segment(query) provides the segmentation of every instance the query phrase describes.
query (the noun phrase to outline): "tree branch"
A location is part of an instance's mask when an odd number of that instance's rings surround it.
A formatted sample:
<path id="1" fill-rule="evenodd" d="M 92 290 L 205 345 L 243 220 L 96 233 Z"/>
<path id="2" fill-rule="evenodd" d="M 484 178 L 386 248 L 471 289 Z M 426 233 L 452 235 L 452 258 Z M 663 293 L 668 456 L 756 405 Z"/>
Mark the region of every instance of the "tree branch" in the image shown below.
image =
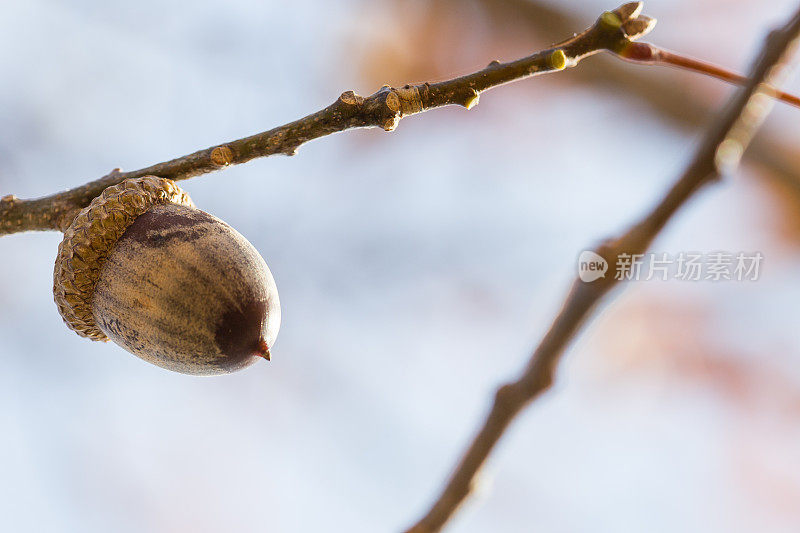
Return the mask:
<path id="1" fill-rule="evenodd" d="M 638 42 L 630 42 L 616 56 L 631 62 L 644 65 L 659 65 L 670 66 L 710 76 L 734 85 L 744 85 L 749 81 L 746 77 L 719 66 L 658 47 L 650 43 Z M 800 97 L 775 89 L 774 94 L 775 98 L 795 107 L 800 107 Z"/>
<path id="2" fill-rule="evenodd" d="M 783 28 L 770 34 L 744 88 L 733 97 L 726 110 L 709 130 L 695 156 L 681 177 L 649 214 L 618 238 L 608 240 L 595 251 L 615 266 L 620 254 L 642 254 L 675 213 L 701 187 L 737 167 L 742 153 L 769 110 L 775 86 L 782 76 L 787 56 L 796 47 L 800 30 L 800 10 Z M 562 308 L 518 379 L 501 386 L 496 393 L 493 405 L 486 419 L 457 465 L 446 485 L 425 516 L 409 529 L 407 533 L 432 533 L 441 529 L 469 494 L 478 472 L 509 425 L 520 411 L 552 384 L 555 368 L 563 352 L 601 298 L 618 283 L 617 277 L 609 276 L 590 283 L 575 280 Z"/>
<path id="3" fill-rule="evenodd" d="M 8 195 L 0 199 L 0 235 L 32 230 L 64 230 L 80 209 L 85 207 L 106 188 L 131 178 L 153 175 L 178 181 L 246 162 L 256 158 L 278 154 L 293 155 L 299 146 L 314 139 L 353 128 L 380 127 L 388 131 L 394 130 L 401 118 L 435 108 L 450 105 L 460 105 L 468 109 L 476 105 L 482 91 L 513 81 L 574 66 L 583 59 L 604 50 L 619 50 L 623 45 L 644 34 L 652 28 L 654 20 L 639 15 L 642 7 L 641 2 L 631 2 L 601 16 L 595 24 L 580 34 L 553 47 L 512 62 L 504 63 L 494 61 L 481 71 L 446 81 L 405 86 L 401 88 L 385 87 L 365 98 L 348 90 L 328 107 L 298 120 L 259 134 L 207 148 L 185 156 L 138 170 L 127 172 L 116 169 L 104 177 L 73 189 L 36 199 L 24 200 Z"/>

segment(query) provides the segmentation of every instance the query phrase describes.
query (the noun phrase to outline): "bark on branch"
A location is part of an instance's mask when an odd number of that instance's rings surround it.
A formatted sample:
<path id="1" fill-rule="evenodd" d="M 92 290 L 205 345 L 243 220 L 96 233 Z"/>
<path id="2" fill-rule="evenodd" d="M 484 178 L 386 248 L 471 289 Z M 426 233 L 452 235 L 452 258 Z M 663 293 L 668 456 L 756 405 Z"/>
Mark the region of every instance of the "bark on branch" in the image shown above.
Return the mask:
<path id="1" fill-rule="evenodd" d="M 736 168 L 743 152 L 768 112 L 776 92 L 774 88 L 784 73 L 787 58 L 796 46 L 800 32 L 800 10 L 784 27 L 770 34 L 751 72 L 747 85 L 734 96 L 715 124 L 709 129 L 693 159 L 683 174 L 657 205 L 640 221 L 618 238 L 609 239 L 594 251 L 616 266 L 620 254 L 642 254 L 676 212 L 701 187 Z M 458 463 L 445 486 L 428 511 L 407 533 L 430 533 L 440 531 L 470 493 L 479 471 L 495 446 L 517 414 L 552 384 L 556 367 L 565 349 L 598 303 L 619 281 L 614 275 L 589 283 L 576 279 L 560 311 L 519 377 L 498 389 L 490 412 Z"/>
<path id="2" fill-rule="evenodd" d="M 587 30 L 555 46 L 524 58 L 506 63 L 493 61 L 483 70 L 447 81 L 409 85 L 399 88 L 385 86 L 370 96 L 362 97 L 351 91 L 345 92 L 330 106 L 298 120 L 252 136 L 213 146 L 185 156 L 126 173 L 117 168 L 107 175 L 76 188 L 36 199 L 22 200 L 10 195 L 0 198 L 0 235 L 33 230 L 64 230 L 79 211 L 85 207 L 106 188 L 131 178 L 153 175 L 177 181 L 219 170 L 231 165 L 244 163 L 256 158 L 278 154 L 293 155 L 299 146 L 314 139 L 353 128 L 379 127 L 391 132 L 404 117 L 447 105 L 459 105 L 469 109 L 476 105 L 482 92 L 509 82 L 574 66 L 583 59 L 604 50 L 618 51 L 626 44 L 650 31 L 655 21 L 640 14 L 642 2 L 631 2 L 603 15 Z"/>

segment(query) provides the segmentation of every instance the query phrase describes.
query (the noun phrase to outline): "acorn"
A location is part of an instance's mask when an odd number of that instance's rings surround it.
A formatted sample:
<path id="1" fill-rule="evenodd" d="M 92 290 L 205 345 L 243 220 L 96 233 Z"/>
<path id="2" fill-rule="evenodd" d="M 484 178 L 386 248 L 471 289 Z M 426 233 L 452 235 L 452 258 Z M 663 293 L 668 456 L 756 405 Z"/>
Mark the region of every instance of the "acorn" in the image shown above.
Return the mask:
<path id="1" fill-rule="evenodd" d="M 58 251 L 54 272 L 54 297 L 60 313 L 67 325 L 81 336 L 98 341 L 110 340 L 144 360 L 170 370 L 193 375 L 213 375 L 233 372 L 269 355 L 280 325 L 280 304 L 274 280 L 263 258 L 244 237 L 220 219 L 196 208 L 189 197 L 170 180 L 152 176 L 128 180 L 106 189 L 78 214 L 66 230 Z"/>

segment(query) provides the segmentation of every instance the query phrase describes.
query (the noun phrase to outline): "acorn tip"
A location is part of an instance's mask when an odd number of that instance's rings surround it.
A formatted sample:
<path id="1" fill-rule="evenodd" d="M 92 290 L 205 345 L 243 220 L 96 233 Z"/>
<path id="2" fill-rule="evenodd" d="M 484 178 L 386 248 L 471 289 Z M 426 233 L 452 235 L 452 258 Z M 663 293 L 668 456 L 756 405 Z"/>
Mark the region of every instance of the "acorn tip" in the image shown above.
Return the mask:
<path id="1" fill-rule="evenodd" d="M 261 339 L 259 342 L 258 348 L 256 354 L 261 357 L 268 361 L 272 360 L 271 359 L 269 346 L 265 340 Z"/>

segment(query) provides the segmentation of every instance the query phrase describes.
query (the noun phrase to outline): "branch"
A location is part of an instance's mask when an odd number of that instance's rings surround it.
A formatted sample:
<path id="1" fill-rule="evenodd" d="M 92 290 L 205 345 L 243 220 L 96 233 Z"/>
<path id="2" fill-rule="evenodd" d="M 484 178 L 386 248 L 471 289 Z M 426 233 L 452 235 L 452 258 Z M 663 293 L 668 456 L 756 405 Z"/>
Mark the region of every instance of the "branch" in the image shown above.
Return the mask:
<path id="1" fill-rule="evenodd" d="M 553 47 L 505 64 L 494 60 L 483 70 L 447 81 L 409 85 L 399 88 L 385 86 L 367 98 L 348 90 L 328 107 L 298 120 L 259 134 L 218 145 L 175 159 L 126 173 L 117 168 L 104 177 L 73 189 L 36 199 L 22 200 L 10 195 L 0 198 L 0 235 L 32 230 L 64 230 L 78 212 L 106 188 L 131 178 L 153 175 L 178 181 L 256 159 L 277 154 L 293 155 L 299 146 L 314 139 L 353 128 L 380 127 L 387 131 L 393 130 L 404 117 L 447 105 L 460 105 L 468 109 L 476 105 L 482 92 L 506 83 L 575 66 L 583 59 L 604 50 L 616 50 L 651 30 L 655 20 L 639 15 L 642 2 L 631 2 L 601 16 L 595 24 L 580 34 Z"/>
<path id="2" fill-rule="evenodd" d="M 744 85 L 749 81 L 746 77 L 719 66 L 658 47 L 650 43 L 638 42 L 630 42 L 617 53 L 618 57 L 638 64 L 671 66 L 710 76 L 734 85 Z M 795 107 L 800 107 L 800 98 L 796 96 L 776 89 L 773 94 L 775 98 Z"/>
<path id="3" fill-rule="evenodd" d="M 619 255 L 643 253 L 679 208 L 704 185 L 717 179 L 720 174 L 735 170 L 743 152 L 768 111 L 775 92 L 773 88 L 783 75 L 786 58 L 797 43 L 800 32 L 800 10 L 784 27 L 770 34 L 752 71 L 747 84 L 730 102 L 727 109 L 706 134 L 700 147 L 684 173 L 652 211 L 619 238 L 608 240 L 595 251 L 611 264 L 618 265 Z M 490 412 L 457 465 L 446 485 L 425 516 L 409 529 L 407 533 L 432 533 L 440 530 L 470 493 L 478 472 L 505 431 L 518 413 L 552 384 L 556 366 L 563 352 L 602 297 L 617 284 L 617 275 L 588 283 L 575 280 L 562 308 L 518 379 L 501 386 L 497 392 Z"/>

